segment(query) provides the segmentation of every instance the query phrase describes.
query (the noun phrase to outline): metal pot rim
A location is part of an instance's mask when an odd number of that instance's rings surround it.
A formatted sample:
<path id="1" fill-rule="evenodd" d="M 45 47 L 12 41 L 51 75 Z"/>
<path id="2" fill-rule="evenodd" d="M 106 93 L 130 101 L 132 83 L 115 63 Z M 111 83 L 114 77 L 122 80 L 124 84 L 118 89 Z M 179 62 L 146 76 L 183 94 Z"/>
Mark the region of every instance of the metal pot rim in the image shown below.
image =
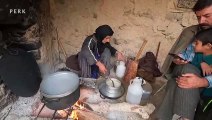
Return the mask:
<path id="1" fill-rule="evenodd" d="M 43 96 L 49 98 L 61 98 L 69 95 L 76 91 L 78 89 L 75 89 L 75 90 L 71 92 L 69 91 L 62 94 L 54 95 L 50 95 L 45 93 L 41 91 L 40 91 Z M 79 87 L 79 86 L 78 85 L 78 87 Z"/>
<path id="2" fill-rule="evenodd" d="M 40 87 L 40 91 L 42 95 L 46 97 L 51 98 L 63 97 L 68 95 L 72 93 L 77 89 L 79 88 L 79 76 L 74 73 L 65 71 L 61 71 L 59 72 L 58 72 L 51 74 L 42 81 Z"/>
<path id="3" fill-rule="evenodd" d="M 123 86 L 122 85 L 117 89 L 110 89 L 114 92 L 108 91 L 110 88 L 105 87 L 107 86 L 105 82 L 105 81 L 99 84 L 99 90 L 100 94 L 104 96 L 106 98 L 112 99 L 116 99 L 120 97 L 124 94 L 124 90 L 125 91 Z"/>

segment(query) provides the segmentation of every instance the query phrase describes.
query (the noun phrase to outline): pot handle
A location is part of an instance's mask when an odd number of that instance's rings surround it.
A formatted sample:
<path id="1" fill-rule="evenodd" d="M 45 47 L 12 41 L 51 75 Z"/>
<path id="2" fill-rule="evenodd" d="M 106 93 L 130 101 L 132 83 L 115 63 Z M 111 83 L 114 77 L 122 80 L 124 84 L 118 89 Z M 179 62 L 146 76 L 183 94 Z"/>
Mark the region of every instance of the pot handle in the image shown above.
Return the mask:
<path id="1" fill-rule="evenodd" d="M 133 82 L 133 80 L 130 80 L 130 86 Z"/>
<path id="2" fill-rule="evenodd" d="M 49 99 L 51 98 L 42 97 L 41 101 L 45 104 L 51 102 L 59 102 L 60 100 L 60 98 L 53 98 Z"/>
<path id="3" fill-rule="evenodd" d="M 106 99 L 105 98 L 101 93 L 100 96 L 102 99 Z"/>

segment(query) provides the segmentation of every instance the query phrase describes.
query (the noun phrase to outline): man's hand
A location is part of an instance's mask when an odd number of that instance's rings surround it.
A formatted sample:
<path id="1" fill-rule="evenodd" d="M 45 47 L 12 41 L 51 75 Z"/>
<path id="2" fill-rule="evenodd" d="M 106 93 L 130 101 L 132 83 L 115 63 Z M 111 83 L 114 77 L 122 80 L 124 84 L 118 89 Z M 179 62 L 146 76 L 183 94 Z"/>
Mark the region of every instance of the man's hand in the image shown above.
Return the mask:
<path id="1" fill-rule="evenodd" d="M 116 54 L 116 59 L 119 60 L 125 61 L 125 59 L 124 55 L 120 52 L 117 51 Z"/>
<path id="2" fill-rule="evenodd" d="M 203 77 L 204 76 L 212 74 L 212 67 L 206 63 L 204 62 L 201 63 L 201 68 L 203 73 Z"/>
<path id="3" fill-rule="evenodd" d="M 182 60 L 179 58 L 175 58 L 174 57 L 173 62 L 178 65 L 187 64 L 188 62 L 189 61 L 183 60 Z"/>
<path id="4" fill-rule="evenodd" d="M 190 73 L 185 73 L 187 74 L 184 74 L 181 76 L 177 78 L 176 77 L 176 81 L 179 87 L 184 88 L 193 88 L 208 87 L 209 85 L 208 80 L 204 78 L 201 78 L 194 74 Z"/>
<path id="5" fill-rule="evenodd" d="M 99 61 L 97 61 L 96 64 L 98 67 L 100 72 L 104 74 L 108 71 L 107 70 L 104 64 L 103 64 Z"/>

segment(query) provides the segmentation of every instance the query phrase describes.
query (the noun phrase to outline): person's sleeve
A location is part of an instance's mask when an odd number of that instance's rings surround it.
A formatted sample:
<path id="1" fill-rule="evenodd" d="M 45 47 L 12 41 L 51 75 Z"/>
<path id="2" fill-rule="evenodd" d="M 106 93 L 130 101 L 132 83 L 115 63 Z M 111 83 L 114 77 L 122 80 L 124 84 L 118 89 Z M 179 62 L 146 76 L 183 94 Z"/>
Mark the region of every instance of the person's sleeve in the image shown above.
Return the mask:
<path id="1" fill-rule="evenodd" d="M 171 49 L 170 49 L 169 53 L 177 54 L 181 52 L 183 48 L 184 47 L 185 47 L 184 50 L 187 47 L 186 44 L 190 44 L 193 39 L 194 34 L 195 36 L 195 31 L 197 31 L 198 27 L 198 25 L 194 25 L 196 26 L 187 27 L 189 28 L 184 29 L 178 38 L 175 42 Z M 173 57 L 172 57 L 169 55 L 167 55 L 167 56 L 160 70 L 161 70 L 161 71 L 165 76 L 173 70 L 171 69 L 174 64 L 173 63 Z"/>
<path id="2" fill-rule="evenodd" d="M 112 47 L 110 43 L 107 43 L 105 44 L 106 46 L 110 51 L 112 56 L 115 56 L 117 50 L 113 47 Z"/>
<path id="3" fill-rule="evenodd" d="M 185 60 L 186 60 L 190 62 L 194 59 L 195 53 L 194 48 L 192 44 L 190 44 L 187 48 L 177 55 L 179 56 Z"/>
<path id="4" fill-rule="evenodd" d="M 209 86 L 208 88 L 212 88 L 212 75 L 211 75 L 204 77 L 208 80 Z"/>
<path id="5" fill-rule="evenodd" d="M 95 64 L 97 61 L 97 59 L 96 59 L 94 54 L 92 50 L 93 47 L 92 40 L 91 38 L 87 46 L 87 50 L 84 52 L 88 53 L 86 55 L 88 64 L 91 65 Z"/>

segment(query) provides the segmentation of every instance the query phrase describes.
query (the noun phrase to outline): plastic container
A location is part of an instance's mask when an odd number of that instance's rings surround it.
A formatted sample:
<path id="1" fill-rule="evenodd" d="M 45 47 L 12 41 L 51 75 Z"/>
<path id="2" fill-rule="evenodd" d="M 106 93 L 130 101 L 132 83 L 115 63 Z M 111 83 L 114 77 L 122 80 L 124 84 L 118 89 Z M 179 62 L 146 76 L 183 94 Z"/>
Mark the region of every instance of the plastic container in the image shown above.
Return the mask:
<path id="1" fill-rule="evenodd" d="M 141 85 L 142 85 L 142 78 L 138 77 L 136 77 L 136 78 L 130 81 L 130 85 L 129 85 L 126 97 L 126 101 L 131 104 L 138 104 L 138 106 L 141 102 L 141 100 L 143 93 L 143 89 Z"/>
<path id="2" fill-rule="evenodd" d="M 124 77 L 126 69 L 125 62 L 123 61 L 117 61 L 116 75 L 118 78 L 122 79 Z"/>

